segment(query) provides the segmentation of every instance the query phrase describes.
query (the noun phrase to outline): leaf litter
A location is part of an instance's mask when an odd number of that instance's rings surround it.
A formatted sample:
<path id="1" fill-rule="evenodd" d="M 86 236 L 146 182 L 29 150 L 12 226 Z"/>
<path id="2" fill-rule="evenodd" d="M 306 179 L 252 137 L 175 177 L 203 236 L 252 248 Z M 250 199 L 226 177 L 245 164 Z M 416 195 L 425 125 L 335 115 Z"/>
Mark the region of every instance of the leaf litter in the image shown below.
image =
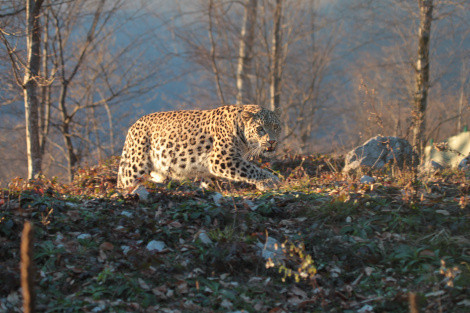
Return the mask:
<path id="1" fill-rule="evenodd" d="M 333 169 L 339 168 L 342 162 L 328 156 L 286 156 L 270 166 L 285 178 L 280 189 L 261 193 L 246 185 L 224 183 L 216 190 L 201 190 L 196 183 L 171 183 L 164 187 L 145 183 L 145 201 L 139 200 L 139 195 L 123 196 L 115 188 L 117 159 L 93 167 L 79 169 L 74 183 L 66 185 L 41 177 L 29 183 L 17 178 L 0 194 L 0 312 L 22 312 L 19 281 L 19 235 L 26 219 L 35 225 L 35 256 L 38 311 L 51 312 L 402 312 L 407 310 L 409 293 L 418 294 L 421 312 L 467 312 L 470 299 L 470 232 L 469 181 L 463 172 L 442 173 L 411 182 L 407 172 L 375 174 L 374 181 L 361 183 L 359 178 L 338 173 Z M 266 247 L 280 258 L 262 257 L 262 252 Z"/>

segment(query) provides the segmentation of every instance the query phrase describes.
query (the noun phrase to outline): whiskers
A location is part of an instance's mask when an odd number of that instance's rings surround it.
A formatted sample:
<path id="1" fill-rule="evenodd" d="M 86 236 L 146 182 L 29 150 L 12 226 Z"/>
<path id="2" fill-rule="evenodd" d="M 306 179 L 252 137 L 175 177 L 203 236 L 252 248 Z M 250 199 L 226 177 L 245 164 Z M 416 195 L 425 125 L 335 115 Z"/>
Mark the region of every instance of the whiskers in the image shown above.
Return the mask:
<path id="1" fill-rule="evenodd" d="M 255 147 L 249 146 L 247 150 L 246 152 L 245 150 L 244 156 L 243 154 L 244 159 L 249 160 L 256 157 L 260 156 L 265 149 L 263 146 L 259 146 Z"/>

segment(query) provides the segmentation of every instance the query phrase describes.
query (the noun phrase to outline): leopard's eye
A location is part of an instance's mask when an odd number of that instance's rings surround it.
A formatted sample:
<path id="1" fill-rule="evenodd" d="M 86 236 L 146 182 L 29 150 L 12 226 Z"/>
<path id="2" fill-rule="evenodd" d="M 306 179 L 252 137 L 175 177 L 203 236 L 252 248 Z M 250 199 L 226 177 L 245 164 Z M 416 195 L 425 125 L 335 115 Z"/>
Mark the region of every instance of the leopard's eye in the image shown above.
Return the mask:
<path id="1" fill-rule="evenodd" d="M 260 134 L 266 133 L 265 132 L 265 131 L 263 127 L 262 126 L 258 126 L 257 128 L 257 132 Z"/>

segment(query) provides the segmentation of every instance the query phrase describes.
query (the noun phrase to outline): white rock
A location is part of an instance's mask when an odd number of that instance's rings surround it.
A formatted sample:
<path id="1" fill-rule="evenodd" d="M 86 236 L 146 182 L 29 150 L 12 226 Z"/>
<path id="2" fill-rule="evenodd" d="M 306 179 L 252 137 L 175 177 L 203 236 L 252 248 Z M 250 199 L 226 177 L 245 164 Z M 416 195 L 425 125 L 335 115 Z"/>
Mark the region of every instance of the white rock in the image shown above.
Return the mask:
<path id="1" fill-rule="evenodd" d="M 121 248 L 123 252 L 124 255 L 128 255 L 126 254 L 130 251 L 130 247 L 125 245 L 122 245 Z"/>
<path id="2" fill-rule="evenodd" d="M 229 309 L 233 307 L 233 303 L 226 299 L 223 299 L 223 300 L 220 305 L 221 307 L 225 309 Z"/>
<path id="3" fill-rule="evenodd" d="M 140 185 L 135 189 L 133 190 L 131 194 L 135 194 L 138 195 L 140 201 L 147 202 L 149 199 L 149 193 L 144 186 Z"/>
<path id="4" fill-rule="evenodd" d="M 433 146 L 427 146 L 424 151 L 425 157 L 425 164 L 430 160 L 434 160 L 445 167 L 457 168 L 462 160 L 463 156 L 468 156 L 470 153 L 470 132 L 466 131 L 468 132 L 463 132 L 455 136 L 449 137 L 445 142 L 447 147 L 447 151 L 446 149 L 439 151 Z"/>
<path id="5" fill-rule="evenodd" d="M 373 307 L 371 305 L 367 305 L 367 304 L 365 305 L 358 310 L 357 309 L 357 313 L 373 313 L 374 311 Z"/>
<path id="6" fill-rule="evenodd" d="M 427 173 L 432 173 L 445 169 L 445 167 L 438 162 L 434 160 L 426 160 L 420 167 L 420 172 Z"/>
<path id="7" fill-rule="evenodd" d="M 65 206 L 72 209 L 76 209 L 80 208 L 80 204 L 75 203 L 71 202 L 67 202 L 66 201 Z"/>
<path id="8" fill-rule="evenodd" d="M 213 244 L 212 240 L 209 237 L 205 231 L 201 231 L 198 236 L 198 237 L 201 241 L 203 244 L 208 245 L 209 245 Z"/>
<path id="9" fill-rule="evenodd" d="M 163 251 L 166 247 L 165 243 L 161 241 L 157 241 L 153 240 L 147 244 L 146 249 L 150 251 L 155 251 L 159 252 Z"/>
<path id="10" fill-rule="evenodd" d="M 122 211 L 121 214 L 122 215 L 123 215 L 130 218 L 131 217 L 134 215 L 130 212 L 126 211 Z"/>
<path id="11" fill-rule="evenodd" d="M 254 204 L 254 202 L 248 199 L 244 199 L 244 203 L 251 209 L 249 210 L 255 211 L 258 207 L 258 205 Z"/>
<path id="12" fill-rule="evenodd" d="M 90 234 L 84 233 L 79 235 L 78 234 L 77 239 L 91 239 L 92 237 Z"/>
<path id="13" fill-rule="evenodd" d="M 56 241 L 58 242 L 62 242 L 64 239 L 64 237 L 59 231 L 56 236 Z"/>
<path id="14" fill-rule="evenodd" d="M 363 175 L 360 179 L 360 182 L 364 184 L 372 184 L 376 182 L 375 178 L 367 175 Z"/>
<path id="15" fill-rule="evenodd" d="M 100 304 L 96 307 L 95 307 L 90 311 L 93 312 L 95 313 L 104 311 L 106 309 L 106 305 L 103 303 Z"/>
<path id="16" fill-rule="evenodd" d="M 217 206 L 220 206 L 221 205 L 224 198 L 225 197 L 221 194 L 219 193 L 215 193 L 212 195 L 212 199 Z"/>
<path id="17" fill-rule="evenodd" d="M 270 259 L 275 263 L 284 259 L 285 258 L 285 254 L 283 250 L 282 249 L 281 244 L 275 239 L 269 236 L 266 242 L 266 243 L 257 242 L 256 245 L 258 247 L 260 255 L 266 260 Z"/>

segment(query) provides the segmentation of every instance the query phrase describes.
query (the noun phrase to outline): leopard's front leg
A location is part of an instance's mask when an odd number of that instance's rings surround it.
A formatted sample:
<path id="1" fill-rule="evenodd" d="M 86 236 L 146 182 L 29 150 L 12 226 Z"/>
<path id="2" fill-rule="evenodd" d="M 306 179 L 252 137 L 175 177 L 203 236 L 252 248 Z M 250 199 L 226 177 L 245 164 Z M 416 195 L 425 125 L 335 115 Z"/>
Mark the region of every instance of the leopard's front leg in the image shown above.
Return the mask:
<path id="1" fill-rule="evenodd" d="M 280 182 L 277 176 L 274 175 L 268 171 L 260 168 L 254 164 L 242 158 L 240 154 L 231 150 L 227 151 L 223 150 L 219 153 L 213 153 L 209 159 L 209 170 L 214 176 L 221 177 L 235 181 L 245 182 L 256 185 L 257 189 L 262 190 L 273 188 L 279 185 Z"/>

